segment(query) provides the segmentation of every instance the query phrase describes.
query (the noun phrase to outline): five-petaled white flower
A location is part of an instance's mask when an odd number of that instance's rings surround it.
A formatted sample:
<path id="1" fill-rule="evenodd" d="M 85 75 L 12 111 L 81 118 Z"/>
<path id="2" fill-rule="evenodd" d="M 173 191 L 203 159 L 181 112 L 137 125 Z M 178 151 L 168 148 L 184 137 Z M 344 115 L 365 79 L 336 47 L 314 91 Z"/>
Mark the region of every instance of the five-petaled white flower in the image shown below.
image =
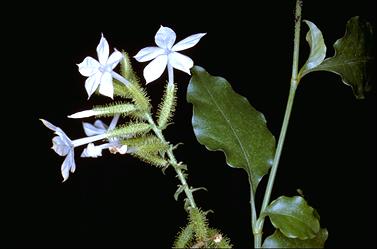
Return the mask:
<path id="1" fill-rule="evenodd" d="M 149 61 L 153 59 L 145 68 L 143 73 L 147 84 L 155 80 L 160 77 L 165 70 L 166 66 L 174 68 L 190 74 L 190 68 L 193 67 L 193 61 L 188 57 L 177 52 L 185 49 L 190 48 L 197 44 L 199 41 L 206 33 L 200 33 L 192 35 L 173 45 L 176 39 L 176 33 L 170 28 L 161 26 L 157 32 L 155 36 L 155 42 L 158 47 L 147 47 L 140 50 L 134 57 L 137 61 L 142 62 Z"/>
<path id="2" fill-rule="evenodd" d="M 103 144 L 95 146 L 92 142 L 88 144 L 87 148 L 85 148 L 80 157 L 90 157 L 97 158 L 98 156 L 102 156 L 102 149 L 109 149 L 110 152 L 115 154 L 116 153 L 125 154 L 127 151 L 127 145 L 122 145 L 118 138 L 108 138 L 109 142 Z M 115 128 L 116 125 L 119 118 L 119 114 L 114 116 L 112 121 L 109 126 L 109 127 L 100 120 L 96 120 L 93 125 L 89 123 L 84 122 L 83 125 L 84 131 L 87 136 L 91 136 L 103 134 Z"/>
<path id="3" fill-rule="evenodd" d="M 76 167 L 74 159 L 74 147 L 71 140 L 69 138 L 64 132 L 64 131 L 45 120 L 41 119 L 41 120 L 46 127 L 54 131 L 54 133 L 58 135 L 59 136 L 55 136 L 52 140 L 53 144 L 52 148 L 58 155 L 62 156 L 66 156 L 66 157 L 61 167 L 61 171 L 63 178 L 63 183 L 69 176 L 69 171 L 74 172 Z"/>
<path id="4" fill-rule="evenodd" d="M 53 144 L 52 148 L 58 155 L 62 156 L 66 156 L 61 167 L 61 171 L 63 178 L 63 182 L 67 180 L 69 176 L 69 172 L 74 172 L 76 168 L 74 157 L 74 148 L 83 145 L 96 141 L 101 140 L 107 137 L 107 134 L 102 134 L 90 137 L 80 138 L 82 139 L 71 140 L 64 132 L 61 128 L 57 127 L 44 119 L 40 119 L 45 126 L 50 129 L 54 131 L 55 134 L 58 134 L 52 140 Z"/>
<path id="5" fill-rule="evenodd" d="M 79 68 L 79 72 L 84 76 L 88 77 L 85 82 L 85 87 L 88 94 L 88 100 L 95 91 L 99 85 L 99 93 L 108 97 L 113 98 L 113 80 L 112 71 L 117 65 L 123 57 L 122 53 L 116 50 L 109 56 L 109 45 L 107 41 L 102 34 L 100 42 L 96 50 L 99 61 L 89 56 L 84 59 L 78 66 Z"/>

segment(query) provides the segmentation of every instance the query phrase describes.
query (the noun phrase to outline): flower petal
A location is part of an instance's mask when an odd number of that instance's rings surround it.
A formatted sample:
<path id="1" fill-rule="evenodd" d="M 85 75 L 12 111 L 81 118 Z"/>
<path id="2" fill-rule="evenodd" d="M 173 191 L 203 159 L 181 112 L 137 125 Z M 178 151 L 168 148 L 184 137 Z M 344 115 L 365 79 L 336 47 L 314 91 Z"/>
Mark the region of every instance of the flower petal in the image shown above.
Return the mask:
<path id="1" fill-rule="evenodd" d="M 175 44 L 172 48 L 172 51 L 177 51 L 186 50 L 184 49 L 190 48 L 196 45 L 205 34 L 206 36 L 206 33 L 197 33 L 199 34 L 195 34 L 188 37 Z"/>
<path id="2" fill-rule="evenodd" d="M 104 125 L 102 121 L 98 120 L 94 123 L 94 125 L 91 124 L 86 122 L 83 122 L 83 127 L 84 131 L 87 136 L 92 136 L 102 134 L 106 132 L 107 130 L 107 128 L 106 127 L 102 127 L 102 125 Z M 101 125 L 98 123 L 99 121 L 101 124 Z"/>
<path id="3" fill-rule="evenodd" d="M 103 131 L 102 133 L 106 132 L 108 127 L 104 122 L 100 120 L 96 120 L 94 123 L 94 126 L 98 128 L 98 129 L 102 129 Z M 115 114 L 118 115 L 120 114 Z"/>
<path id="4" fill-rule="evenodd" d="M 61 171 L 63 178 L 63 182 L 67 180 L 69 176 L 69 171 L 74 172 L 76 167 L 74 159 L 74 150 L 72 149 L 68 154 L 63 162 L 63 163 L 61 167 Z"/>
<path id="5" fill-rule="evenodd" d="M 89 99 L 91 95 L 95 92 L 98 87 L 99 83 L 100 85 L 101 77 L 102 73 L 98 72 L 97 73 L 89 77 L 85 82 L 85 88 L 87 92 L 88 96 L 88 100 Z"/>
<path id="6" fill-rule="evenodd" d="M 75 119 L 80 118 L 84 118 L 94 116 L 98 114 L 98 113 L 93 110 L 86 110 L 82 111 L 75 113 L 71 115 L 68 115 L 68 118 L 73 118 Z"/>
<path id="7" fill-rule="evenodd" d="M 112 78 L 111 74 L 109 72 L 105 72 L 102 74 L 101 81 L 99 89 L 99 93 L 105 96 L 107 96 L 111 98 L 113 98 L 113 91 L 114 93 Z"/>
<path id="8" fill-rule="evenodd" d="M 109 65 L 111 65 L 111 68 L 114 69 L 123 57 L 123 54 L 117 50 L 115 50 L 110 56 L 108 59 L 106 64 Z"/>
<path id="9" fill-rule="evenodd" d="M 46 127 L 54 131 L 54 133 L 58 135 L 59 136 L 54 137 L 53 140 L 53 148 L 55 151 L 54 146 L 55 146 L 54 142 L 54 138 L 57 142 L 57 145 L 63 144 L 67 146 L 72 146 L 72 143 L 68 136 L 67 136 L 61 128 L 57 127 L 49 122 L 43 119 L 40 119 Z M 58 141 L 55 139 L 59 139 L 59 141 Z M 60 155 L 58 152 L 57 153 Z"/>
<path id="10" fill-rule="evenodd" d="M 157 57 L 147 65 L 144 69 L 143 74 L 147 84 L 157 79 L 161 76 L 165 69 L 167 64 L 168 59 L 167 55 L 161 55 Z"/>
<path id="11" fill-rule="evenodd" d="M 54 131 L 56 131 L 58 127 L 57 127 L 46 120 L 42 119 L 39 120 L 48 128 Z"/>
<path id="12" fill-rule="evenodd" d="M 104 37 L 102 33 L 101 35 L 101 39 L 99 44 L 96 49 L 98 58 L 100 63 L 103 65 L 105 65 L 108 59 L 109 55 L 109 45 L 107 41 Z"/>
<path id="13" fill-rule="evenodd" d="M 98 61 L 93 58 L 89 56 L 88 56 L 79 64 L 76 65 L 79 67 L 79 72 L 84 76 L 88 77 L 94 75 L 99 70 L 100 64 Z"/>
<path id="14" fill-rule="evenodd" d="M 108 132 L 109 131 L 113 130 L 116 126 L 120 116 L 120 114 L 115 114 L 108 128 Z"/>
<path id="15" fill-rule="evenodd" d="M 176 39 L 176 35 L 174 31 L 170 28 L 161 26 L 157 32 L 155 36 L 155 42 L 160 48 L 167 49 L 171 49 Z"/>
<path id="16" fill-rule="evenodd" d="M 71 145 L 66 143 L 66 141 L 59 136 L 55 136 L 52 140 L 53 144 L 52 148 L 58 155 L 63 156 L 67 155 L 68 153 L 72 148 L 72 146 Z"/>
<path id="17" fill-rule="evenodd" d="M 173 52 L 169 54 L 168 58 L 168 62 L 172 67 L 187 73 L 188 74 L 190 74 L 190 68 L 194 67 L 193 66 L 193 61 L 188 57 L 177 52 Z"/>
<path id="18" fill-rule="evenodd" d="M 160 55 L 164 54 L 165 52 L 165 50 L 159 47 L 147 47 L 142 49 L 133 57 L 139 62 L 145 62 L 153 59 Z"/>
<path id="19" fill-rule="evenodd" d="M 90 157 L 97 158 L 98 156 L 102 156 L 102 150 L 99 146 L 95 146 L 93 143 L 89 143 L 82 153 L 81 156 L 82 157 Z"/>
<path id="20" fill-rule="evenodd" d="M 121 154 L 125 154 L 127 152 L 128 146 L 126 145 L 121 145 L 123 146 L 113 147 L 113 151 L 117 152 Z"/>

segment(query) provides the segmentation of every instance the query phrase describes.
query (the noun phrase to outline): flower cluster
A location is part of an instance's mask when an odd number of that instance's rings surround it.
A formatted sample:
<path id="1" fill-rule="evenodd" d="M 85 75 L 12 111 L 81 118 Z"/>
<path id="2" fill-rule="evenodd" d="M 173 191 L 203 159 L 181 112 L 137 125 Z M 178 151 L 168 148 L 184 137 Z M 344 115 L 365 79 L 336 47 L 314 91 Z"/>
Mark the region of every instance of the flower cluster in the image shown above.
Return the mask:
<path id="1" fill-rule="evenodd" d="M 69 176 L 69 172 L 74 172 L 76 167 L 74 156 L 74 148 L 85 145 L 87 146 L 82 153 L 80 157 L 91 157 L 95 158 L 102 155 L 102 149 L 108 149 L 113 152 L 118 152 L 122 154 L 127 153 L 127 146 L 120 144 L 116 138 L 108 138 L 107 132 L 115 127 L 119 117 L 119 115 L 114 117 L 109 127 L 108 127 L 100 120 L 95 121 L 94 125 L 87 123 L 83 123 L 83 127 L 87 137 L 81 138 L 82 139 L 71 140 L 65 133 L 61 128 L 57 127 L 44 119 L 40 119 L 46 127 L 54 131 L 56 135 L 52 140 L 53 144 L 52 148 L 58 155 L 62 156 L 66 156 L 61 167 L 61 172 L 63 177 L 63 181 L 67 180 Z M 108 142 L 99 145 L 95 145 L 92 143 L 98 141 L 108 139 Z"/>
<path id="2" fill-rule="evenodd" d="M 107 149 L 112 153 L 117 153 L 124 154 L 135 150 L 122 143 L 122 140 L 127 139 L 127 136 L 115 136 L 111 132 L 116 128 L 121 113 L 113 113 L 113 117 L 111 122 L 108 127 L 102 120 L 97 120 L 92 124 L 83 121 L 83 127 L 86 137 L 74 140 L 71 140 L 62 129 L 41 118 L 43 124 L 57 135 L 52 140 L 53 145 L 52 148 L 59 156 L 65 157 L 61 167 L 61 171 L 64 182 L 69 178 L 69 172 L 73 173 L 76 168 L 74 153 L 75 148 L 86 145 L 80 156 L 96 158 L 102 155 L 102 150 Z M 172 76 L 172 72 L 173 68 L 177 69 L 190 74 L 190 69 L 193 65 L 193 61 L 188 57 L 177 52 L 192 47 L 206 34 L 201 33 L 190 36 L 174 45 L 176 34 L 171 28 L 161 26 L 155 36 L 155 41 L 158 47 L 147 47 L 139 51 L 134 57 L 137 61 L 142 62 L 153 60 L 144 69 L 144 77 L 147 84 L 159 78 L 167 66 L 169 73 L 169 83 L 173 83 Z M 102 33 L 100 41 L 96 49 L 98 60 L 90 56 L 86 57 L 81 63 L 77 64 L 80 74 L 86 77 L 85 88 L 89 99 L 97 89 L 99 94 L 112 98 L 114 98 L 114 80 L 121 82 L 127 86 L 128 80 L 115 72 L 114 70 L 124 57 L 124 55 L 116 49 L 110 54 L 109 44 Z M 94 109 L 80 112 L 67 116 L 70 118 L 84 118 L 99 115 Z M 144 128 L 139 125 L 139 129 Z"/>

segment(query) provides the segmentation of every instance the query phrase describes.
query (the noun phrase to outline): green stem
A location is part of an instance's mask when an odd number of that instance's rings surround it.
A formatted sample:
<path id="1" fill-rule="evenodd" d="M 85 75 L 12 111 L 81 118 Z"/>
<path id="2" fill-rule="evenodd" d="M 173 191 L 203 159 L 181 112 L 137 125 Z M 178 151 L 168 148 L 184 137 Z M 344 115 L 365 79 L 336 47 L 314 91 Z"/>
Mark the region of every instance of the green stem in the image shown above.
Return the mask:
<path id="1" fill-rule="evenodd" d="M 255 200 L 254 191 L 252 183 L 251 174 L 247 174 L 249 175 L 250 196 L 250 200 L 251 214 L 251 218 L 252 230 L 254 235 L 254 239 L 258 237 L 256 233 L 257 229 L 256 231 L 257 214 L 255 204 Z M 258 244 L 256 239 L 254 241 L 254 246 L 255 248 Z"/>
<path id="2" fill-rule="evenodd" d="M 187 197 L 189 204 L 191 208 L 195 208 L 197 207 L 194 199 L 192 193 L 193 192 L 188 185 L 179 163 L 177 163 L 177 161 L 173 153 L 173 149 L 171 146 L 167 152 L 167 154 L 169 158 L 169 163 L 175 170 L 180 181 L 184 191 Z M 152 126 L 152 129 L 156 135 L 163 143 L 167 143 L 165 138 L 162 133 L 162 130 L 158 128 L 151 115 L 148 111 L 144 115 L 149 124 Z M 127 87 L 131 84 L 129 81 L 120 75 L 112 71 L 112 76 L 116 79 L 123 83 Z M 168 65 L 168 77 L 169 83 L 167 83 L 172 85 L 174 83 L 173 68 L 169 63 Z"/>
<path id="3" fill-rule="evenodd" d="M 173 150 L 171 146 L 167 152 L 167 154 L 169 158 L 169 164 L 174 168 L 181 183 L 181 184 L 189 202 L 189 204 L 191 208 L 195 208 L 197 207 L 190 188 L 180 167 L 173 153 Z M 145 116 L 148 122 L 152 127 L 152 129 L 156 135 L 163 143 L 167 143 L 162 133 L 161 129 L 159 129 L 150 114 L 148 113 L 149 114 L 145 114 Z"/>
<path id="4" fill-rule="evenodd" d="M 291 113 L 295 95 L 298 83 L 298 68 L 299 52 L 300 36 L 301 16 L 302 0 L 296 0 L 295 22 L 294 43 L 293 59 L 292 68 L 292 72 L 290 84 L 290 89 L 285 114 L 281 130 L 273 163 L 269 177 L 263 201 L 259 217 L 257 221 L 256 227 L 254 231 L 255 237 L 255 242 L 254 244 L 256 248 L 261 247 L 262 239 L 262 233 L 264 222 L 264 218 L 263 214 L 269 203 L 274 182 L 276 175 L 281 154 L 283 147 Z"/>

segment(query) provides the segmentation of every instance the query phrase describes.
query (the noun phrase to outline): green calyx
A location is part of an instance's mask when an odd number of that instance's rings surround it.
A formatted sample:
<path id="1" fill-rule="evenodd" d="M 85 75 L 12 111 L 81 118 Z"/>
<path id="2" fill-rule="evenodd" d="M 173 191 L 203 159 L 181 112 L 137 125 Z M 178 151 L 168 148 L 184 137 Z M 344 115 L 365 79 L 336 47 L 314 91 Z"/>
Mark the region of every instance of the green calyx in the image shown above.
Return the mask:
<path id="1" fill-rule="evenodd" d="M 174 243 L 173 247 L 176 248 L 231 248 L 232 246 L 228 238 L 223 235 L 216 229 L 211 228 L 208 226 L 208 222 L 206 216 L 207 213 L 197 208 L 193 208 L 189 210 L 188 225 L 180 231 Z"/>
<path id="2" fill-rule="evenodd" d="M 103 106 L 97 106 L 93 108 L 93 112 L 94 110 L 97 114 L 95 115 L 98 117 L 110 117 L 115 115 L 116 114 L 120 114 L 124 116 L 126 116 L 136 111 L 137 109 L 135 105 L 133 104 L 128 103 L 124 103 L 118 102 L 120 103 L 114 103 Z"/>
<path id="3" fill-rule="evenodd" d="M 168 165 L 168 161 L 164 157 L 165 152 L 169 149 L 169 145 L 163 142 L 154 135 L 142 135 L 144 136 L 135 137 L 127 139 L 122 141 L 122 143 L 130 147 L 134 150 L 131 154 L 140 159 L 155 166 L 160 167 L 164 167 Z"/>
<path id="4" fill-rule="evenodd" d="M 162 130 L 166 128 L 174 113 L 176 105 L 176 96 L 177 88 L 176 84 L 167 84 L 165 88 L 163 99 L 159 106 L 158 115 L 158 121 L 157 119 L 158 128 L 162 129 Z"/>
<path id="5" fill-rule="evenodd" d="M 150 105 L 150 101 L 144 89 L 140 85 L 139 80 L 133 70 L 128 54 L 125 52 L 123 52 L 123 58 L 120 63 L 121 75 L 131 83 L 127 86 L 120 82 L 115 79 L 113 83 L 114 89 L 114 95 L 124 98 L 131 99 L 135 105 L 137 109 L 149 112 L 151 107 Z"/>
<path id="6" fill-rule="evenodd" d="M 112 130 L 107 133 L 109 138 L 114 137 L 132 137 L 136 135 L 141 134 L 148 132 L 151 128 L 151 127 L 149 124 L 140 122 L 142 123 L 130 123 L 126 125 L 121 126 Z"/>

